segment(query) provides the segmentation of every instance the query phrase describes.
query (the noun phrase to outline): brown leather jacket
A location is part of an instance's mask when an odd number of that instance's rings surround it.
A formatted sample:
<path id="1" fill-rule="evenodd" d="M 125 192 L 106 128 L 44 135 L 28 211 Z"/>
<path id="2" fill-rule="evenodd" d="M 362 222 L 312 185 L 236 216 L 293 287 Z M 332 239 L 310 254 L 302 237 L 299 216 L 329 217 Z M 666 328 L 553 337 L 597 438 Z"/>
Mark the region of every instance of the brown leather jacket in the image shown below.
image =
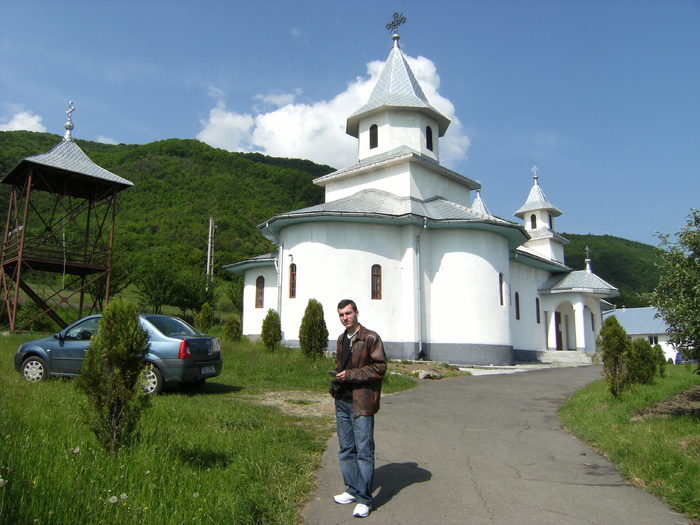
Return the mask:
<path id="1" fill-rule="evenodd" d="M 386 371 L 386 357 L 382 340 L 378 334 L 360 325 L 359 331 L 352 345 L 352 356 L 350 365 L 346 372 L 346 381 L 353 385 L 353 411 L 355 416 L 368 416 L 373 415 L 379 410 L 382 379 Z M 336 364 L 337 369 L 341 367 L 340 358 L 342 349 L 343 339 L 346 335 L 344 330 L 337 339 Z"/>

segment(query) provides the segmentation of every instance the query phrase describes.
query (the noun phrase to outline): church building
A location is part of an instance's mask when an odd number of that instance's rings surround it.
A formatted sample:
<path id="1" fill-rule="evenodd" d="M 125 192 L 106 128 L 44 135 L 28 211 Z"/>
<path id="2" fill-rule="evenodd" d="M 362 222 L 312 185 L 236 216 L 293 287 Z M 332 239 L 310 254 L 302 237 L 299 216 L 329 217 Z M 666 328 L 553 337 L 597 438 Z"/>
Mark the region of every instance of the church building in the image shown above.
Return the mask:
<path id="1" fill-rule="evenodd" d="M 358 163 L 313 180 L 325 190 L 325 203 L 276 215 L 258 227 L 263 235 L 278 246 L 278 251 L 228 265 L 224 268 L 244 275 L 243 334 L 253 337 L 259 334 L 269 308 L 280 314 L 284 345 L 298 346 L 298 333 L 309 298 L 321 302 L 330 335 L 329 350 L 342 327 L 337 320 L 336 304 L 346 297 L 357 302 L 360 322 L 381 335 L 390 359 L 427 359 L 461 364 L 504 365 L 529 361 L 557 361 L 553 356 L 565 354 L 590 359 L 601 324 L 601 299 L 618 295 L 617 289 L 592 273 L 589 260 L 584 270 L 574 271 L 565 264 L 566 239 L 556 233 L 555 220 L 562 212 L 546 198 L 533 167 L 534 182 L 526 201 L 514 215 L 523 222 L 513 222 L 491 215 L 480 194 L 481 184 L 440 165 L 440 141 L 451 122 L 429 103 L 399 47 L 399 35 L 394 33 L 392 50 L 367 103 L 347 118 L 346 132 L 358 141 Z"/>

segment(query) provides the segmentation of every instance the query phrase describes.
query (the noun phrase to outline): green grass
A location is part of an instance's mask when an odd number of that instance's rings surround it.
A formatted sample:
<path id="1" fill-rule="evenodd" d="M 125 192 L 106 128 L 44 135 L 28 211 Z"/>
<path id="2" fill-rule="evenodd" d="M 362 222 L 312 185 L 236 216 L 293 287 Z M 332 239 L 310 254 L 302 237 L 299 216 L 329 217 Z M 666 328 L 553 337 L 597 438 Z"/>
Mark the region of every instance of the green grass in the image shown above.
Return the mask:
<path id="1" fill-rule="evenodd" d="M 254 395 L 268 390 L 326 392 L 334 363 L 329 359 L 307 360 L 299 351 L 283 349 L 270 353 L 251 343 L 223 343 L 224 365 L 223 375 L 208 381 L 201 393 L 193 395 L 174 389 L 154 398 L 141 423 L 141 440 L 112 458 L 101 450 L 91 432 L 82 424 L 80 407 L 83 401 L 72 380 L 53 380 L 36 384 L 27 384 L 13 368 L 13 357 L 19 343 L 37 336 L 0 336 L 0 477 L 5 481 L 0 490 L 0 523 L 5 524 L 195 524 L 298 524 L 300 507 L 310 497 L 325 444 L 333 431 L 332 418 L 293 417 L 254 402 Z M 385 387 L 388 393 L 415 385 L 411 380 L 388 376 Z"/>
<path id="2" fill-rule="evenodd" d="M 577 436 L 608 457 L 628 479 L 663 498 L 675 510 L 694 518 L 700 518 L 700 419 L 688 416 L 632 419 L 636 411 L 654 404 L 700 383 L 700 377 L 684 366 L 669 366 L 667 378 L 656 378 L 653 385 L 635 385 L 633 391 L 625 391 L 620 399 L 614 399 L 602 380 L 585 387 L 569 399 L 560 412 L 564 425 Z"/>

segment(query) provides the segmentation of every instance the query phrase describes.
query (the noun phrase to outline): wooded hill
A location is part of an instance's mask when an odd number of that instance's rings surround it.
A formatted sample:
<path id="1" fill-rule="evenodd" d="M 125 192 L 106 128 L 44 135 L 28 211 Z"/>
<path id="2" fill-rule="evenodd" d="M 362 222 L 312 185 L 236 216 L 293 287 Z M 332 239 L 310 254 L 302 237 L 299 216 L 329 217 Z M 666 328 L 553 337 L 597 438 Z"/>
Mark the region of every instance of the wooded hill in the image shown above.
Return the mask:
<path id="1" fill-rule="evenodd" d="M 261 235 L 256 226 L 276 214 L 323 202 L 323 189 L 312 184 L 312 180 L 334 169 L 305 160 L 269 157 L 258 153 L 234 153 L 211 147 L 196 140 L 169 139 L 143 145 L 112 145 L 80 140 L 75 141 L 93 161 L 104 168 L 133 182 L 135 186 L 120 193 L 115 244 L 115 262 L 128 282 L 129 275 L 143 267 L 156 265 L 175 272 L 193 268 L 203 272 L 205 265 L 209 216 L 215 217 L 217 226 L 215 263 L 217 267 L 275 250 L 274 246 Z M 589 245 L 595 273 L 619 288 L 623 296 L 612 301 L 630 307 L 648 304 L 640 295 L 653 289 L 658 280 L 658 250 L 651 246 L 615 237 L 563 233 L 572 243 L 567 247 L 567 264 L 574 269 L 584 269 L 585 247 Z M 0 132 L 0 178 L 4 176 L 24 157 L 49 151 L 62 140 L 59 135 L 24 131 Z M 4 217 L 7 209 L 8 186 L 0 184 L 0 216 Z M 230 279 L 230 272 L 219 272 L 222 278 Z"/>

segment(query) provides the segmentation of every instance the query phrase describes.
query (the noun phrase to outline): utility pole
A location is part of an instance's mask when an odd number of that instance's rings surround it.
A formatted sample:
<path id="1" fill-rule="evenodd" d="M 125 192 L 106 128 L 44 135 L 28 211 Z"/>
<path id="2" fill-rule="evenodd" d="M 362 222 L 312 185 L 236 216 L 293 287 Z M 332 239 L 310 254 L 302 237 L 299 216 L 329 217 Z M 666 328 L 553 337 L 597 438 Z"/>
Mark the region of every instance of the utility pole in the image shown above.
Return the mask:
<path id="1" fill-rule="evenodd" d="M 214 265 L 214 251 L 215 225 L 215 221 L 214 217 L 210 217 L 209 222 L 208 247 L 207 250 L 206 275 L 206 291 L 208 292 L 210 287 L 213 283 Z"/>

